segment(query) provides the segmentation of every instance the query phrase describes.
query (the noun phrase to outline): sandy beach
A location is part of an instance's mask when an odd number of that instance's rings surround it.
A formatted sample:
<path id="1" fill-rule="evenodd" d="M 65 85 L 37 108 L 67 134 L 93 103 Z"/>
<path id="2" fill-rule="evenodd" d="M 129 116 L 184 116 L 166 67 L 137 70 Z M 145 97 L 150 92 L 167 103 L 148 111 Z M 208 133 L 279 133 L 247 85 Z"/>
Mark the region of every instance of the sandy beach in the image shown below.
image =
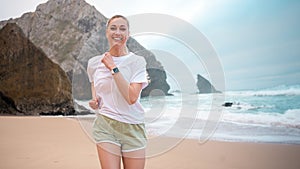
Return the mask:
<path id="1" fill-rule="evenodd" d="M 87 135 L 76 118 L 56 117 L 26 117 L 0 116 L 0 133 L 1 137 L 0 144 L 0 169 L 82 169 L 99 169 L 100 167 L 94 142 Z M 251 143 L 227 142 L 209 141 L 203 144 L 199 144 L 197 140 L 185 139 L 172 149 L 161 154 L 147 158 L 145 169 L 300 169 L 300 145 L 273 144 Z M 172 138 L 160 138 L 166 140 Z"/>

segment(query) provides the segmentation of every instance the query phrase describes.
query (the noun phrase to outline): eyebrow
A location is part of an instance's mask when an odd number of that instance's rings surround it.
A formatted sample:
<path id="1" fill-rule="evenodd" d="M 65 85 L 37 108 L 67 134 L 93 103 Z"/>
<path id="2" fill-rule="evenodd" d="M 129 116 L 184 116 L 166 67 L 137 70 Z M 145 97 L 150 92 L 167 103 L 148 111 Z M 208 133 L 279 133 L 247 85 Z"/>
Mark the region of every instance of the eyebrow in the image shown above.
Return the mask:
<path id="1" fill-rule="evenodd" d="M 120 27 L 127 27 L 127 25 L 120 25 Z M 110 26 L 118 26 L 114 24 L 112 25 Z"/>

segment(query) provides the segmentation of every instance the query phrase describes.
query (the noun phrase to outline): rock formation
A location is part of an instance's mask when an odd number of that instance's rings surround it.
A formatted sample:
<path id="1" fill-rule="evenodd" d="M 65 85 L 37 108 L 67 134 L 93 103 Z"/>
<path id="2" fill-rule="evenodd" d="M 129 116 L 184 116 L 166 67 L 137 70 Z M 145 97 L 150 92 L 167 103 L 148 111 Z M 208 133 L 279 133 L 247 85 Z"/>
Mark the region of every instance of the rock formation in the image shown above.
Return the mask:
<path id="1" fill-rule="evenodd" d="M 166 82 L 167 75 L 166 75 L 165 71 L 161 69 L 156 69 L 151 68 L 147 69 L 148 74 L 152 75 L 155 75 L 150 79 L 153 82 L 149 83 L 148 87 L 143 90 L 141 94 L 141 97 L 150 96 L 148 95 L 154 96 L 158 96 L 171 95 L 173 95 L 166 92 L 169 91 L 170 87 L 169 86 Z M 160 77 L 154 76 L 158 74 L 160 74 Z M 156 86 L 161 86 L 158 90 Z"/>
<path id="2" fill-rule="evenodd" d="M 105 36 L 105 27 L 107 18 L 105 17 L 92 6 L 87 3 L 83 0 L 49 0 L 48 2 L 38 5 L 35 12 L 25 13 L 19 18 L 9 20 L 0 22 L 0 28 L 4 26 L 7 23 L 16 23 L 20 26 L 27 37 L 37 46 L 41 48 L 52 61 L 60 65 L 60 66 L 67 74 L 72 84 L 73 96 L 77 99 L 87 99 L 91 98 L 90 87 L 86 73 L 87 60 L 92 57 L 103 53 L 108 50 L 109 46 Z M 143 91 L 143 96 L 148 96 L 152 89 L 158 89 L 167 95 L 169 87 L 164 76 L 165 72 L 160 64 L 152 53 L 141 46 L 138 42 L 131 38 L 128 41 L 128 47 L 130 51 L 138 54 L 144 57 L 147 63 L 147 68 L 159 69 L 161 71 L 148 71 L 152 84 Z"/>
<path id="3" fill-rule="evenodd" d="M 227 107 L 231 107 L 233 104 L 233 102 L 224 102 L 226 103 L 222 104 L 222 106 Z"/>
<path id="4" fill-rule="evenodd" d="M 220 93 L 220 91 L 217 91 L 213 85 L 206 79 L 200 75 L 198 73 L 197 76 L 197 86 L 200 94 L 211 93 Z"/>
<path id="5" fill-rule="evenodd" d="M 9 23 L 0 30 L 0 58 L 1 62 L 0 67 L 0 114 L 19 114 L 28 115 L 51 114 L 74 114 L 73 101 L 71 91 L 71 84 L 67 77 L 66 73 L 56 64 L 51 61 L 42 50 L 38 48 L 25 36 L 20 27 L 13 23 Z"/>

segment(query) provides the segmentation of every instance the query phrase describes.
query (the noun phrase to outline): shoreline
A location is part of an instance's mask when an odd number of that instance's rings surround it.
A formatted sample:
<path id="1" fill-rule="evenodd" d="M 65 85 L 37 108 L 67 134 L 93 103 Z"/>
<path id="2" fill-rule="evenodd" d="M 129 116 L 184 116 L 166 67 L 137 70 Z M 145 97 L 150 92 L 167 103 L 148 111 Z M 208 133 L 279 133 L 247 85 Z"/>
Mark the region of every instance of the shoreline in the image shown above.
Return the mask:
<path id="1" fill-rule="evenodd" d="M 65 168 L 80 169 L 86 168 L 93 169 L 100 169 L 95 144 L 84 130 L 76 117 L 64 117 L 42 116 L 0 116 L 0 132 L 1 136 L 0 145 L 0 168 L 11 169 L 23 168 L 24 169 L 38 169 L 42 168 L 47 169 L 67 169 Z M 147 158 L 145 169 L 159 169 L 163 168 L 182 169 L 246 169 L 280 169 L 284 168 L 295 169 L 300 169 L 300 145 L 288 144 L 266 143 L 233 142 L 221 141 L 214 141 L 210 140 L 201 144 L 196 140 L 187 138 L 182 140 L 172 148 Z M 150 152 L 167 144 L 175 139 L 168 137 L 160 137 L 158 141 L 150 145 L 147 150 Z"/>
<path id="2" fill-rule="evenodd" d="M 90 131 L 88 131 L 85 129 L 91 130 L 92 124 L 95 117 L 94 116 L 96 114 L 91 114 L 82 116 L 81 115 L 77 116 L 64 116 L 60 115 L 54 116 L 50 115 L 32 116 L 25 116 L 19 115 L 21 116 L 15 115 L 0 115 L 0 119 L 3 118 L 50 118 L 48 119 L 55 118 L 53 119 L 60 118 L 74 120 L 76 120 L 81 126 L 82 131 L 92 140 Z M 210 138 L 205 142 L 209 141 L 218 142 L 238 143 L 245 143 L 264 144 L 270 144 L 289 145 L 300 145 L 300 143 L 292 142 L 287 142 L 281 141 L 283 142 L 277 141 L 254 141 L 239 139 L 222 139 Z M 179 138 L 175 136 L 165 136 L 167 137 L 175 139 L 193 140 L 197 142 L 199 142 L 199 138 L 190 137 L 186 136 L 185 138 Z M 87 125 L 87 127 L 86 128 L 83 126 L 81 125 Z M 154 137 L 158 137 L 160 136 L 155 136 L 154 134 Z M 84 120 L 79 120 L 81 119 L 86 119 Z M 93 116 L 89 116 L 90 115 L 91 115 Z"/>

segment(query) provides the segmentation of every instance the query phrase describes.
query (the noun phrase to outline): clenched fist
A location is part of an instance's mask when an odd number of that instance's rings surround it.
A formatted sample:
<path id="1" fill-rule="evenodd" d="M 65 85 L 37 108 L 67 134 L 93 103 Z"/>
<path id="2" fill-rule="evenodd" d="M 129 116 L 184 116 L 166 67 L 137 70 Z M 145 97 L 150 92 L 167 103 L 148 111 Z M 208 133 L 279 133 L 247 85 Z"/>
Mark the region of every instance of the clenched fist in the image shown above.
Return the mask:
<path id="1" fill-rule="evenodd" d="M 95 110 L 99 108 L 99 106 L 98 99 L 94 99 L 90 101 L 89 102 L 89 106 L 93 109 Z"/>
<path id="2" fill-rule="evenodd" d="M 113 60 L 112 55 L 108 52 L 107 51 L 104 55 L 104 56 L 101 61 L 109 70 L 111 70 L 116 67 L 116 66 Z"/>

